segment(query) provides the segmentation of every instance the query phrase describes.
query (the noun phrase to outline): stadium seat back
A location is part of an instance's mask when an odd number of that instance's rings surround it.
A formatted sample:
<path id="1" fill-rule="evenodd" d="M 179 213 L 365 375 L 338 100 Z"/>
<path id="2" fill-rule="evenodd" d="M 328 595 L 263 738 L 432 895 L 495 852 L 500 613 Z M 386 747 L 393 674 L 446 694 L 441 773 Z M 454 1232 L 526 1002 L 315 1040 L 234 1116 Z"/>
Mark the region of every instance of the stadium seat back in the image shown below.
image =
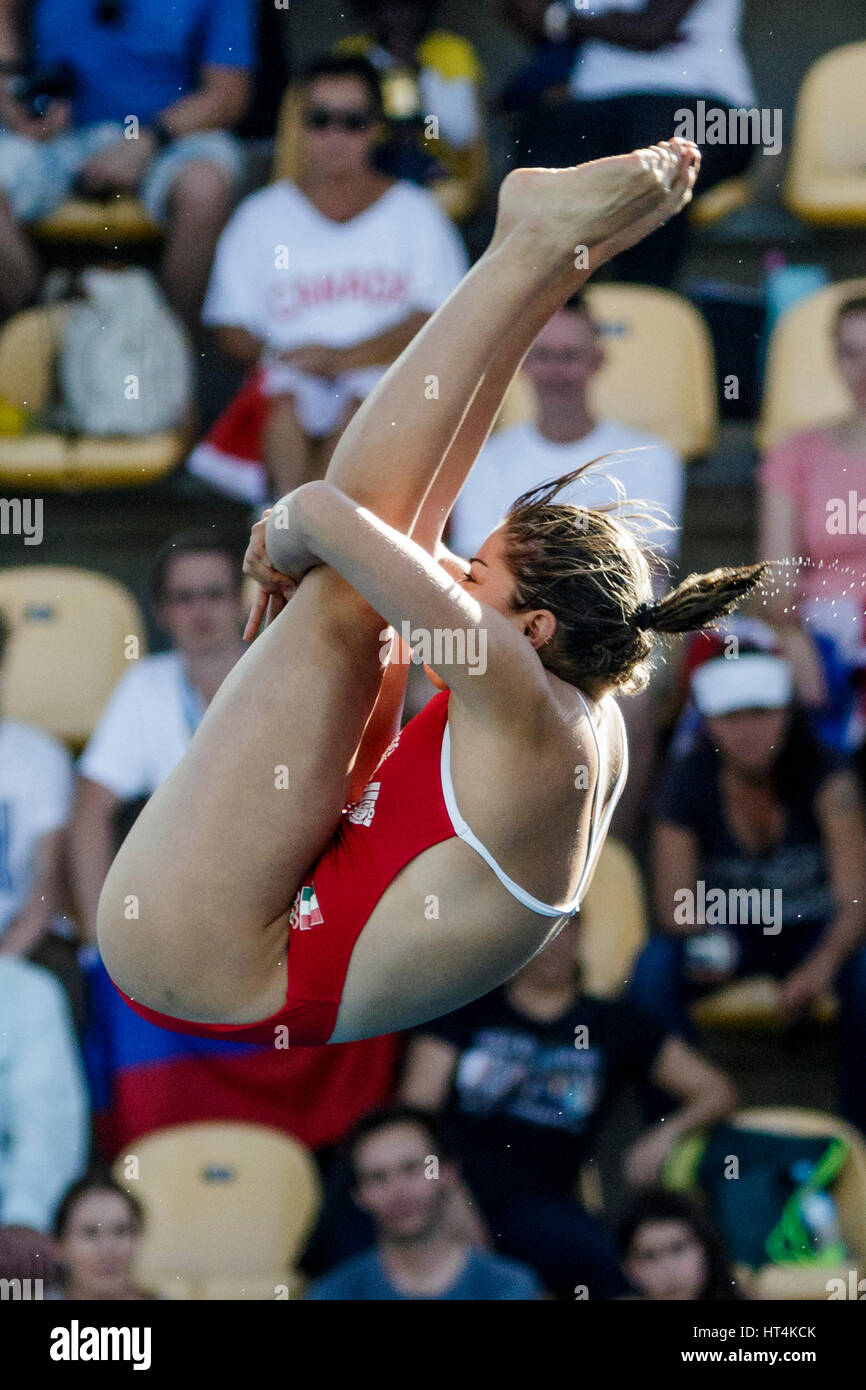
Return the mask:
<path id="1" fill-rule="evenodd" d="M 61 343 L 66 314 L 65 306 L 58 305 L 25 310 L 11 317 L 0 332 L 0 397 L 36 413 L 47 404 L 51 393 L 54 362 Z"/>
<path id="2" fill-rule="evenodd" d="M 835 365 L 832 337 L 833 319 L 840 302 L 858 295 L 866 295 L 866 278 L 856 278 L 826 286 L 795 303 L 778 321 L 770 339 L 758 440 L 762 449 L 771 448 L 788 434 L 828 423 L 852 409 L 850 397 Z"/>
<path id="3" fill-rule="evenodd" d="M 785 188 L 785 201 L 791 210 L 808 222 L 831 225 L 863 225 L 866 221 L 866 110 L 862 99 L 866 82 L 866 41 L 835 48 L 817 59 L 807 71 L 798 93 L 792 145 Z"/>
<path id="4" fill-rule="evenodd" d="M 32 565 L 0 571 L 0 608 L 12 623 L 12 638 L 3 673 L 4 711 L 11 718 L 37 725 L 76 748 L 84 744 L 116 682 L 128 667 L 127 653 L 136 649 L 127 639 L 136 638 L 139 656 L 146 651 L 143 616 L 132 595 L 118 582 L 97 574 L 66 567 Z"/>
<path id="5" fill-rule="evenodd" d="M 113 248 L 119 243 L 135 244 L 158 241 L 162 236 L 162 229 L 152 221 L 143 204 L 136 196 L 118 192 L 106 198 L 71 197 L 63 202 L 54 212 L 32 225 L 32 232 L 38 239 L 59 244 L 79 244 Z"/>
<path id="6" fill-rule="evenodd" d="M 681 296 L 667 290 L 635 285 L 601 284 L 588 287 L 585 300 L 601 329 L 606 361 L 591 385 L 590 404 L 594 413 L 657 434 L 687 458 L 704 455 L 713 447 L 719 426 L 714 354 L 708 328 L 699 312 Z M 497 424 L 502 428 L 536 416 L 535 396 L 526 375 L 520 374 L 510 389 Z"/>
<path id="7" fill-rule="evenodd" d="M 602 850 L 590 888 L 581 910 L 578 955 L 584 989 L 595 996 L 610 998 L 620 994 L 636 957 L 646 941 L 648 929 L 646 904 L 640 870 L 634 857 L 625 845 L 609 837 Z"/>
<path id="8" fill-rule="evenodd" d="M 732 981 L 692 1004 L 690 1011 L 693 1019 L 700 1028 L 761 1033 L 776 1033 L 786 1025 L 787 1019 L 781 1004 L 781 985 L 773 976 L 755 975 Z M 831 1024 L 837 1012 L 837 1001 L 831 993 L 825 993 L 817 997 L 811 1008 L 811 1017 L 818 1023 Z"/>
<path id="9" fill-rule="evenodd" d="M 321 1193 L 316 1165 L 308 1149 L 287 1135 L 262 1125 L 238 1123 L 193 1123 L 157 1131 L 135 1141 L 115 1160 L 114 1173 L 123 1186 L 141 1199 L 147 1213 L 136 1274 L 145 1287 L 151 1280 L 166 1288 L 175 1280 L 194 1297 L 221 1295 L 206 1291 L 210 1285 L 223 1290 L 235 1289 L 234 1297 L 264 1297 L 267 1287 L 273 1299 L 281 1285 L 293 1287 L 292 1270 L 319 1208 Z M 132 1158 L 136 1162 L 135 1176 L 129 1171 Z"/>

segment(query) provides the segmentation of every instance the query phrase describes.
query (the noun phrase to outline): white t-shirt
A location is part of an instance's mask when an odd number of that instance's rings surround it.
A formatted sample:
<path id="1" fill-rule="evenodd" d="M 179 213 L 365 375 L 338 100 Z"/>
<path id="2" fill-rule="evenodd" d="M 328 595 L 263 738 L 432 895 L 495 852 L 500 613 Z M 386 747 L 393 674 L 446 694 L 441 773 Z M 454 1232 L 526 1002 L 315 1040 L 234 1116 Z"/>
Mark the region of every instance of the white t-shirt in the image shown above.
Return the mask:
<path id="1" fill-rule="evenodd" d="M 548 441 L 531 421 L 508 428 L 492 436 L 482 451 L 452 513 L 450 543 L 455 552 L 467 558 L 475 554 L 518 496 L 534 487 L 565 474 L 601 456 L 621 450 L 639 449 L 643 452 L 608 459 L 594 472 L 565 489 L 559 499 L 590 508 L 618 499 L 613 477 L 623 485 L 627 496 L 661 506 L 678 529 L 682 522 L 685 472 L 679 455 L 664 441 L 650 433 L 610 420 L 600 420 L 589 434 L 577 441 L 563 444 Z M 678 552 L 679 529 L 675 531 L 652 531 L 647 539 L 672 558 Z"/>
<path id="2" fill-rule="evenodd" d="M 89 1108 L 85 1075 L 64 991 L 54 974 L 30 961 L 7 955 L 0 958 L 0 1225 L 19 1224 L 46 1232 L 58 1201 L 86 1166 L 90 1137 Z"/>
<path id="3" fill-rule="evenodd" d="M 183 757 L 203 711 L 202 699 L 186 680 L 182 657 L 176 651 L 144 658 L 132 664 L 115 686 L 78 763 L 78 770 L 81 775 L 106 787 L 122 800 L 151 795 Z"/>
<path id="4" fill-rule="evenodd" d="M 739 37 L 744 0 L 699 0 L 680 22 L 681 38 L 650 52 L 641 52 L 598 40 L 588 40 L 580 47 L 571 79 L 572 95 L 584 100 L 643 93 L 675 93 L 718 98 L 735 107 L 754 105 L 756 98 L 752 79 Z M 585 13 L 595 16 L 614 11 L 642 10 L 646 0 L 592 0 Z"/>
<path id="5" fill-rule="evenodd" d="M 323 216 L 293 183 L 281 180 L 244 199 L 223 231 L 218 244 L 203 313 L 205 323 L 243 327 L 278 351 L 314 343 L 332 347 L 351 346 L 387 331 L 415 311 L 434 312 L 468 270 L 468 259 L 461 238 L 429 192 L 406 182 L 396 182 L 369 208 L 344 224 Z"/>
<path id="6" fill-rule="evenodd" d="M 73 785 L 72 762 L 64 746 L 39 729 L 9 720 L 0 721 L 0 936 L 23 908 L 32 889 L 38 845 L 43 836 L 64 826 L 70 815 Z"/>

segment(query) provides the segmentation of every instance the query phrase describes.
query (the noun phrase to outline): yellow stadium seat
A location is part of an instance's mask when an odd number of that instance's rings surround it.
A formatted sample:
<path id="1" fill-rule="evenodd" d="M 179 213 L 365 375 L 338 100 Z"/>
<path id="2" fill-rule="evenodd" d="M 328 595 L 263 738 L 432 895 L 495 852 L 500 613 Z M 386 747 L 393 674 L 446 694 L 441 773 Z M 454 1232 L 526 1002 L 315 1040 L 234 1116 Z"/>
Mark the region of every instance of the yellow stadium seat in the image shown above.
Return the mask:
<path id="1" fill-rule="evenodd" d="M 308 1149 L 288 1136 L 265 1126 L 241 1123 L 195 1123 L 162 1129 L 131 1142 L 115 1160 L 114 1173 L 119 1182 L 144 1203 L 146 1223 L 136 1268 L 137 1281 L 145 1288 L 182 1289 L 187 1298 L 253 1298 L 277 1300 L 292 1296 L 299 1284 L 294 1269 L 319 1208 L 321 1196 L 317 1167 Z"/>
<path id="2" fill-rule="evenodd" d="M 591 385 L 590 401 L 593 412 L 657 434 L 687 458 L 704 455 L 713 447 L 719 427 L 714 355 L 709 332 L 699 312 L 682 297 L 670 291 L 651 287 L 612 283 L 589 286 L 585 295 L 590 310 L 601 328 L 607 360 Z M 535 416 L 534 394 L 526 377 L 519 374 L 506 397 L 497 425 L 500 429 Z"/>
<path id="3" fill-rule="evenodd" d="M 827 1299 L 829 1280 L 841 1279 L 847 1287 L 852 1267 L 859 1266 L 859 1277 L 866 1276 L 866 1144 L 857 1130 L 834 1115 L 795 1107 L 755 1107 L 737 1112 L 727 1123 L 735 1128 L 783 1135 L 826 1136 L 827 1140 L 842 1138 L 848 1146 L 846 1160 L 832 1188 L 842 1236 L 851 1253 L 845 1266 L 810 1267 L 768 1263 L 753 1271 L 748 1279 L 749 1296 L 756 1299 L 809 1300 Z"/>
<path id="4" fill-rule="evenodd" d="M 723 180 L 706 192 L 694 198 L 689 209 L 689 219 L 693 225 L 702 228 L 713 226 L 727 216 L 746 207 L 751 200 L 753 190 L 751 179 L 747 173 Z"/>
<path id="5" fill-rule="evenodd" d="M 21 489 L 108 487 L 144 485 L 166 475 L 181 463 L 192 437 L 188 427 L 139 436 L 70 436 L 39 428 L 16 434 L 0 434 L 0 484 Z M 49 404 L 55 363 L 60 348 L 68 310 L 65 304 L 26 310 L 12 317 L 0 332 L 0 399 L 37 416 Z"/>
<path id="6" fill-rule="evenodd" d="M 135 196 L 116 192 L 106 199 L 75 197 L 68 199 L 53 213 L 32 225 L 31 230 L 38 239 L 58 243 L 84 243 L 102 246 L 114 246 L 119 243 L 134 243 L 154 241 L 162 237 L 162 229 L 152 222 L 143 205 Z"/>
<path id="7" fill-rule="evenodd" d="M 801 83 L 796 106 L 793 139 L 784 192 L 785 203 L 792 212 L 808 223 L 838 226 L 866 226 L 866 110 L 863 103 L 866 84 L 866 42 L 858 42 L 831 50 L 813 63 Z"/>
<path id="8" fill-rule="evenodd" d="M 3 708 L 8 717 L 36 725 L 77 748 L 83 746 L 117 680 L 128 667 L 128 655 L 136 649 L 130 638 L 136 639 L 139 656 L 146 651 L 143 616 L 131 594 L 120 583 L 98 574 L 66 567 L 29 565 L 0 571 L 0 609 L 12 624 L 12 638 L 3 673 Z"/>
<path id="9" fill-rule="evenodd" d="M 829 423 L 851 411 L 851 399 L 835 365 L 832 338 L 832 323 L 837 308 L 843 300 L 866 293 L 866 278 L 856 278 L 826 286 L 795 303 L 778 321 L 771 336 L 768 353 L 761 416 L 757 436 L 760 447 L 766 451 L 789 434 Z"/>
<path id="10" fill-rule="evenodd" d="M 279 112 L 276 131 L 271 176 L 273 182 L 284 178 L 296 183 L 301 174 L 301 120 L 303 100 L 303 91 L 300 85 L 290 82 L 283 96 Z"/>
<path id="11" fill-rule="evenodd" d="M 756 975 L 732 982 L 693 1004 L 691 1009 L 692 1017 L 699 1027 L 710 1029 L 767 1032 L 778 1030 L 786 1021 L 779 1006 L 780 984 L 774 977 Z M 811 1013 L 816 1021 L 826 1024 L 832 1023 L 836 1013 L 836 1002 L 833 996 L 826 994 L 816 1000 Z"/>
<path id="12" fill-rule="evenodd" d="M 585 901 L 581 909 L 578 955 L 583 985 L 587 992 L 598 997 L 615 997 L 623 990 L 633 962 L 647 939 L 647 911 L 640 871 L 634 857 L 625 845 L 609 837 L 603 848 Z"/>

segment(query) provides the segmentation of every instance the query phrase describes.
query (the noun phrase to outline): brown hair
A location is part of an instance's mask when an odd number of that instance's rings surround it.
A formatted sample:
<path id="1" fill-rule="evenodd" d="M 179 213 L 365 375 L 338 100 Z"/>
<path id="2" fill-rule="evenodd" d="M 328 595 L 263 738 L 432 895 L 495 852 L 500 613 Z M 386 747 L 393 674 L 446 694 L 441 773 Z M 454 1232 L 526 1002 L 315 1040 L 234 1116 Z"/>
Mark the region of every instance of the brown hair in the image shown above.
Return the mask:
<path id="1" fill-rule="evenodd" d="M 646 685 L 655 635 L 668 635 L 699 630 L 732 611 L 740 599 L 758 584 L 767 566 L 721 567 L 707 574 L 692 574 L 660 600 L 654 603 L 645 529 L 654 519 L 646 512 L 623 513 L 624 498 L 594 509 L 558 501 L 556 495 L 602 461 L 598 459 L 521 495 L 510 508 L 504 522 L 504 557 L 516 581 L 511 603 L 516 611 L 547 609 L 557 620 L 556 634 L 538 653 L 546 668 L 577 687 L 601 680 L 629 692 Z"/>

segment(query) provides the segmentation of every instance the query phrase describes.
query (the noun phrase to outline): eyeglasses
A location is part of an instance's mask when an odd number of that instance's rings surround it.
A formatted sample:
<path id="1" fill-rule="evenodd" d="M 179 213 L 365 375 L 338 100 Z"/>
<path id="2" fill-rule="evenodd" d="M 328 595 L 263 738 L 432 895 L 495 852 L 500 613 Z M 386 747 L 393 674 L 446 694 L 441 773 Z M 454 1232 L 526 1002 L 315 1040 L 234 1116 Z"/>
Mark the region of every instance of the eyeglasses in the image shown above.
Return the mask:
<path id="1" fill-rule="evenodd" d="M 373 124 L 372 114 L 368 110 L 354 109 L 338 109 L 322 107 L 312 107 L 305 113 L 304 124 L 306 129 L 320 131 L 335 127 L 351 133 L 359 133 L 369 130 Z"/>
<path id="2" fill-rule="evenodd" d="M 210 602 L 219 602 L 235 597 L 238 589 L 228 586 L 211 585 L 198 588 L 181 588 L 167 591 L 162 597 L 162 601 L 171 605 L 182 606 L 190 605 L 200 599 Z"/>

